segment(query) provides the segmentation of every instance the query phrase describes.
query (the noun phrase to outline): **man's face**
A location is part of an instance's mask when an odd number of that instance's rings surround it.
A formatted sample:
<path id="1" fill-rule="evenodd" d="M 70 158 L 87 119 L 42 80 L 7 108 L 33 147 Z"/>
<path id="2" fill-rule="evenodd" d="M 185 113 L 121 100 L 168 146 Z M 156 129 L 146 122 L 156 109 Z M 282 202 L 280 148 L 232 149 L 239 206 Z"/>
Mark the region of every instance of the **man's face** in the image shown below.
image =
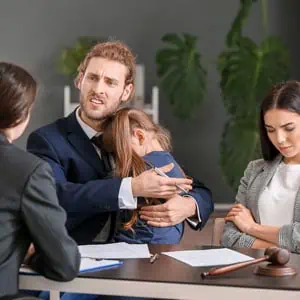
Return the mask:
<path id="1" fill-rule="evenodd" d="M 85 123 L 97 130 L 101 121 L 109 116 L 117 110 L 122 101 L 127 101 L 133 88 L 132 84 L 125 86 L 125 79 L 128 71 L 126 66 L 118 62 L 99 57 L 95 57 L 90 60 L 86 70 L 79 82 L 78 87 L 80 91 L 80 95 L 81 117 Z"/>

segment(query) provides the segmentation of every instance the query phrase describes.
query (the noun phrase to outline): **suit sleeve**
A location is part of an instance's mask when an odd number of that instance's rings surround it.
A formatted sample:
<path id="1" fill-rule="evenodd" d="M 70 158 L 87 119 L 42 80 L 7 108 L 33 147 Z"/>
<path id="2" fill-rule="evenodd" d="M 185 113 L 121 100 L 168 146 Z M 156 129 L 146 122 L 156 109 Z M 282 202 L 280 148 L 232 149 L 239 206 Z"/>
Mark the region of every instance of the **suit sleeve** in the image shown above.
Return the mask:
<path id="1" fill-rule="evenodd" d="M 68 172 L 65 168 L 65 163 L 60 160 L 63 155 L 67 156 L 67 154 L 61 153 L 57 153 L 56 149 L 45 137 L 35 131 L 29 137 L 27 144 L 28 151 L 38 156 L 48 162 L 52 168 L 56 183 L 57 194 L 59 199 L 60 205 L 65 209 L 69 216 L 81 214 L 90 215 L 115 211 L 119 210 L 118 196 L 121 183 L 121 178 L 90 180 L 87 179 L 87 183 L 75 183 L 70 180 Z"/>
<path id="2" fill-rule="evenodd" d="M 279 247 L 288 249 L 289 250 L 296 253 L 300 254 L 300 223 L 298 222 L 294 222 L 291 224 L 285 225 L 281 227 L 279 232 L 278 243 Z"/>
<path id="3" fill-rule="evenodd" d="M 63 209 L 59 206 L 55 186 L 50 167 L 47 163 L 40 162 L 29 178 L 27 183 L 24 189 L 21 201 L 21 210 L 23 218 L 32 238 L 36 251 L 29 263 L 36 271 L 48 278 L 59 281 L 68 281 L 73 279 L 78 273 L 80 262 L 80 256 L 77 245 L 73 239 L 68 235 L 65 227 L 66 215 Z"/>
<path id="4" fill-rule="evenodd" d="M 249 248 L 251 248 L 256 238 L 252 236 L 242 232 L 237 228 L 233 222 L 226 222 L 221 240 L 221 244 L 226 247 Z M 244 173 L 244 175 L 241 180 L 236 197 L 236 203 L 240 203 L 247 208 L 247 202 L 246 204 L 248 186 L 249 182 L 252 172 L 253 166 L 253 162 L 250 162 Z"/>
<path id="5" fill-rule="evenodd" d="M 196 222 L 192 222 L 198 224 L 195 226 L 191 225 L 189 221 L 188 223 L 191 228 L 196 230 L 200 229 L 201 230 L 204 226 L 209 218 L 210 214 L 213 212 L 214 208 L 211 191 L 202 183 L 198 180 L 194 178 L 193 179 L 193 188 L 190 192 L 189 190 L 189 195 L 193 197 L 196 201 L 198 207 L 197 211 L 199 212 L 199 215 L 201 222 L 198 221 L 198 217 Z"/>

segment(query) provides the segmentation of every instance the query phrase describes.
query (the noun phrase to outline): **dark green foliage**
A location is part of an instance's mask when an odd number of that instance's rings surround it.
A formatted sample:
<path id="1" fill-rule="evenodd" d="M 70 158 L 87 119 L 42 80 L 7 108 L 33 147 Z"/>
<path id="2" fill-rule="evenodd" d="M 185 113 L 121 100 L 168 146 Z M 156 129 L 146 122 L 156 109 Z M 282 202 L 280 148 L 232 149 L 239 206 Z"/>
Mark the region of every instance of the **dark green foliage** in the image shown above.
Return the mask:
<path id="1" fill-rule="evenodd" d="M 227 181 L 230 186 L 237 188 L 240 179 L 249 161 L 259 157 L 258 129 L 257 129 L 260 104 L 272 85 L 288 78 L 289 70 L 289 54 L 286 47 L 279 38 L 275 37 L 267 36 L 259 46 L 248 37 L 241 36 L 242 27 L 245 22 L 245 18 L 248 16 L 251 5 L 251 0 L 241 0 L 241 9 L 228 35 L 227 40 L 227 48 L 219 56 L 218 68 L 220 72 L 221 78 L 220 84 L 225 108 L 229 116 L 229 120 L 225 126 L 220 147 L 220 163 Z"/>
<path id="2" fill-rule="evenodd" d="M 100 40 L 94 37 L 80 37 L 76 42 L 74 46 L 75 47 L 63 49 L 59 58 L 59 69 L 61 73 L 70 77 L 74 77 L 76 75 L 78 66 L 83 60 L 88 51 Z"/>
<path id="3" fill-rule="evenodd" d="M 197 37 L 185 33 L 182 38 L 176 34 L 167 34 L 163 36 L 162 41 L 170 45 L 171 47 L 158 50 L 156 55 L 157 73 L 161 80 L 161 85 L 170 101 L 172 107 L 176 116 L 182 119 L 186 119 L 191 116 L 196 106 L 200 104 L 203 100 L 206 89 L 206 70 L 201 66 L 200 57 L 201 57 L 197 50 Z"/>
<path id="4" fill-rule="evenodd" d="M 232 24 L 231 29 L 227 35 L 226 40 L 226 47 L 230 47 L 236 44 L 242 35 L 242 29 L 247 18 L 249 16 L 252 5 L 253 0 L 243 0 L 239 1 L 241 2 L 240 8 Z"/>

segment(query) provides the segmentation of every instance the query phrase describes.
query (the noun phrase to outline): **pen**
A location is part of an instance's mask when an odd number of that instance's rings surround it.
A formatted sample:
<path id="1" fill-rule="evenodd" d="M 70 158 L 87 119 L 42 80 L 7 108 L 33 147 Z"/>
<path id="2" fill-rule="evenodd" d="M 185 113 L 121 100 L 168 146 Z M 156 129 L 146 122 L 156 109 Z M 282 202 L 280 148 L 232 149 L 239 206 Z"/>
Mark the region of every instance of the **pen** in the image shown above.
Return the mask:
<path id="1" fill-rule="evenodd" d="M 150 258 L 149 262 L 152 264 L 159 258 L 159 254 L 156 253 Z"/>
<path id="2" fill-rule="evenodd" d="M 151 167 L 156 173 L 157 174 L 161 176 L 169 178 L 170 177 L 158 168 L 153 165 L 153 164 L 146 161 L 144 162 Z M 184 188 L 177 184 L 175 184 L 177 188 L 186 194 L 188 194 L 188 191 L 184 189 Z"/>
<path id="3" fill-rule="evenodd" d="M 158 175 L 169 178 L 169 176 L 167 175 L 162 171 L 158 168 L 156 167 L 154 167 L 154 170 Z M 175 184 L 177 188 L 186 194 L 189 192 L 180 186 L 181 185 Z"/>
<path id="4" fill-rule="evenodd" d="M 97 261 L 102 261 L 105 259 L 101 258 L 97 258 L 84 256 L 81 256 L 81 258 L 85 258 Z"/>

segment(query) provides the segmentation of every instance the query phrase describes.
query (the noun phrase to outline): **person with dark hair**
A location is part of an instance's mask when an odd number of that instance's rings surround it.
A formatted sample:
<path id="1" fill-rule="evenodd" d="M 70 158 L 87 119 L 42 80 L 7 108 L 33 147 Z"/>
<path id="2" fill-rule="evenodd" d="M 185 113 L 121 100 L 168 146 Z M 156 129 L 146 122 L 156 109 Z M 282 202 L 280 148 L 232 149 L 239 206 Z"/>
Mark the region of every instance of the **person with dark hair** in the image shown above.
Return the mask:
<path id="1" fill-rule="evenodd" d="M 300 134 L 300 81 L 287 81 L 274 86 L 261 104 L 259 124 L 261 148 L 263 158 L 250 162 L 241 181 L 236 198 L 236 203 L 230 210 L 225 219 L 226 223 L 222 238 L 222 244 L 227 247 L 265 248 L 274 245 L 284 248 L 296 253 L 300 253 Z"/>
<path id="2" fill-rule="evenodd" d="M 0 62 L 0 162 L 2 173 L 0 177 L 0 188 L 1 192 L 0 201 L 0 297 L 13 299 L 18 293 L 18 279 L 19 269 L 24 260 L 30 244 L 33 243 L 35 249 L 26 258 L 26 263 L 38 272 L 48 278 L 59 281 L 70 281 L 77 275 L 80 262 L 80 257 L 77 245 L 68 235 L 65 226 L 66 216 L 64 210 L 59 206 L 52 171 L 48 163 L 35 156 L 20 149 L 12 144 L 14 140 L 18 139 L 24 131 L 29 121 L 32 107 L 35 100 L 37 86 L 36 82 L 30 74 L 22 68 L 10 63 Z"/>
<path id="3" fill-rule="evenodd" d="M 95 138 L 102 134 L 102 123 L 118 109 L 120 105 L 132 99 L 134 93 L 135 71 L 135 57 L 127 45 L 118 41 L 111 41 L 95 45 L 86 56 L 79 68 L 75 83 L 76 87 L 80 90 L 80 106 L 66 118 L 62 118 L 51 124 L 38 129 L 29 136 L 27 146 L 28 150 L 49 162 L 53 170 L 56 181 L 57 192 L 60 203 L 66 211 L 68 217 L 66 226 L 71 236 L 80 244 L 86 244 L 96 240 L 109 241 L 114 236 L 117 212 L 121 209 L 133 210 L 137 208 L 138 197 L 151 198 L 169 198 L 163 204 L 142 208 L 141 218 L 146 220 L 150 224 L 159 227 L 165 227 L 177 224 L 188 218 L 194 229 L 202 229 L 213 209 L 213 205 L 210 191 L 202 184 L 194 179 L 193 184 L 194 196 L 184 198 L 178 196 L 179 191 L 175 185 L 180 185 L 189 191 L 192 187 L 192 180 L 185 178 L 169 178 L 163 177 L 150 170 L 145 171 L 135 177 L 129 176 L 125 178 L 106 178 L 109 172 L 103 159 L 103 149 L 95 143 Z M 109 223 L 110 219 L 110 229 L 107 234 L 103 234 L 104 225 Z M 173 167 L 173 163 L 163 167 L 162 171 L 169 172 Z"/>

